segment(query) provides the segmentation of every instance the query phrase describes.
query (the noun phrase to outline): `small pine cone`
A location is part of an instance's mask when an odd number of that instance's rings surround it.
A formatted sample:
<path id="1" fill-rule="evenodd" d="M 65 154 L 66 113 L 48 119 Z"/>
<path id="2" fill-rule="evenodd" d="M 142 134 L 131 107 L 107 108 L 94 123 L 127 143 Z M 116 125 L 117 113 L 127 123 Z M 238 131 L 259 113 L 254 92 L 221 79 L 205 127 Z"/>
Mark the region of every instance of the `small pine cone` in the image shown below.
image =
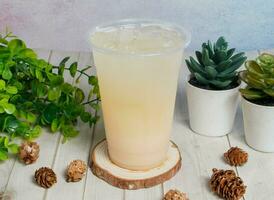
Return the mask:
<path id="1" fill-rule="evenodd" d="M 33 163 L 37 160 L 39 156 L 39 152 L 40 150 L 39 145 L 35 142 L 31 142 L 25 141 L 27 142 L 22 143 L 19 150 L 19 157 L 21 161 L 28 165 Z"/>
<path id="2" fill-rule="evenodd" d="M 248 153 L 241 149 L 237 147 L 231 147 L 225 154 L 224 152 L 224 157 L 227 163 L 231 165 L 232 166 L 240 166 L 244 164 L 248 161 Z"/>
<path id="3" fill-rule="evenodd" d="M 77 182 L 81 180 L 85 174 L 87 169 L 87 166 L 84 161 L 80 160 L 76 160 L 72 161 L 69 165 L 67 169 L 67 182 Z"/>
<path id="4" fill-rule="evenodd" d="M 0 192 L 0 200 L 12 200 L 13 198 L 11 194 L 4 192 Z"/>
<path id="5" fill-rule="evenodd" d="M 221 197 L 227 200 L 238 200 L 242 198 L 245 192 L 246 188 L 241 178 L 237 177 L 236 173 L 232 170 L 221 170 L 213 169 L 213 175 L 211 176 L 210 183 L 210 187 L 214 193 L 218 194 Z"/>
<path id="6" fill-rule="evenodd" d="M 57 179 L 56 175 L 52 169 L 46 167 L 42 167 L 37 170 L 36 169 L 35 175 L 35 179 L 38 185 L 44 188 L 50 188 L 53 184 L 57 183 Z"/>
<path id="7" fill-rule="evenodd" d="M 165 195 L 163 199 L 164 200 L 189 200 L 186 195 L 185 193 L 179 192 L 181 191 L 174 189 L 176 190 L 169 190 Z"/>

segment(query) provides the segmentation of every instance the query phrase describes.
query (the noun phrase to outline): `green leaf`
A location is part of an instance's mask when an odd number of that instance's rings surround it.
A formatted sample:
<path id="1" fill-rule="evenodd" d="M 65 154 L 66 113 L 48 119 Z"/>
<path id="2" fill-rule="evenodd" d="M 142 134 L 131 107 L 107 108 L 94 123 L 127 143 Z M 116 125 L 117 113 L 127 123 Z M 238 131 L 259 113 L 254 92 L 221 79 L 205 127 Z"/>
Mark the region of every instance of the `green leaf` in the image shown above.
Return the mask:
<path id="1" fill-rule="evenodd" d="M 0 90 L 5 90 L 6 86 L 6 82 L 4 80 L 0 80 Z"/>
<path id="2" fill-rule="evenodd" d="M 99 86 L 100 85 L 94 85 L 93 89 L 93 93 L 97 95 L 98 99 L 100 97 Z"/>
<path id="3" fill-rule="evenodd" d="M 44 78 L 42 72 L 38 69 L 35 70 L 35 75 L 37 79 L 41 82 L 45 81 L 44 80 Z"/>
<path id="4" fill-rule="evenodd" d="M 79 88 L 77 88 L 75 92 L 75 99 L 77 103 L 80 103 L 84 100 L 85 96 L 83 91 Z"/>
<path id="5" fill-rule="evenodd" d="M 66 57 L 63 59 L 62 60 L 59 64 L 59 66 L 62 66 L 66 64 L 66 63 L 70 58 L 71 57 Z"/>
<path id="6" fill-rule="evenodd" d="M 80 116 L 81 120 L 84 122 L 88 122 L 90 120 L 91 116 L 92 115 L 88 112 L 82 112 Z"/>
<path id="7" fill-rule="evenodd" d="M 227 59 L 229 60 L 225 60 L 221 62 L 220 62 L 216 68 L 217 71 L 220 72 L 225 70 L 231 65 L 232 61 L 233 60 Z"/>
<path id="8" fill-rule="evenodd" d="M 50 84 L 53 88 L 54 87 L 61 85 L 64 81 L 64 78 L 61 76 L 49 73 L 47 73 L 47 76 L 50 82 Z"/>
<path id="9" fill-rule="evenodd" d="M 48 92 L 48 99 L 51 101 L 57 100 L 61 95 L 61 89 L 58 87 L 54 88 L 51 88 Z"/>
<path id="10" fill-rule="evenodd" d="M 26 46 L 24 42 L 22 40 L 18 39 L 14 39 L 12 40 L 8 43 L 8 47 L 9 49 L 12 53 L 16 53 L 22 49 L 24 49 Z"/>
<path id="11" fill-rule="evenodd" d="M 58 75 L 59 75 L 63 76 L 65 67 L 65 65 L 61 65 L 60 67 L 59 65 L 58 71 Z"/>
<path id="12" fill-rule="evenodd" d="M 227 49 L 228 43 L 226 42 L 224 37 L 222 36 L 220 37 L 219 37 L 216 43 L 216 47 L 221 50 L 223 50 Z"/>
<path id="13" fill-rule="evenodd" d="M 9 144 L 8 147 L 9 152 L 11 152 L 13 154 L 17 154 L 19 152 L 19 148 L 17 144 Z"/>
<path id="14" fill-rule="evenodd" d="M 240 89 L 241 94 L 246 98 L 249 99 L 258 99 L 266 97 L 266 94 L 260 90 L 246 89 Z"/>
<path id="15" fill-rule="evenodd" d="M 27 119 L 30 123 L 34 123 L 36 120 L 37 119 L 35 114 L 34 114 L 30 112 L 28 112 L 27 115 Z"/>
<path id="16" fill-rule="evenodd" d="M 58 129 L 58 124 L 59 122 L 57 118 L 55 120 L 54 118 L 51 124 L 51 130 L 52 132 L 56 132 Z"/>
<path id="17" fill-rule="evenodd" d="M 199 63 L 199 64 L 203 66 L 202 55 L 203 54 L 199 51 L 195 51 L 196 56 Z M 187 61 L 187 60 L 186 59 L 186 61 Z"/>
<path id="18" fill-rule="evenodd" d="M 4 65 L 3 62 L 0 62 L 0 75 L 2 75 L 4 69 Z M 1 54 L 1 53 L 0 52 L 0 54 Z M 1 57 L 0 56 L 0 58 L 1 58 Z"/>
<path id="19" fill-rule="evenodd" d="M 211 80 L 210 83 L 216 87 L 222 89 L 220 88 L 225 88 L 226 87 L 233 81 L 231 80 L 222 81 L 216 80 Z"/>
<path id="20" fill-rule="evenodd" d="M 88 80 L 88 82 L 90 85 L 94 85 L 98 84 L 98 80 L 96 76 L 90 76 Z"/>
<path id="21" fill-rule="evenodd" d="M 230 67 L 220 73 L 221 75 L 231 73 L 236 70 L 244 63 L 247 58 L 248 57 L 243 57 L 235 61 L 233 61 Z"/>
<path id="22" fill-rule="evenodd" d="M 58 70 L 58 74 L 63 76 L 66 62 L 68 61 L 70 57 L 66 57 L 60 62 Z"/>
<path id="23" fill-rule="evenodd" d="M 268 88 L 269 89 L 264 89 L 263 92 L 272 97 L 274 97 L 274 89 Z"/>
<path id="24" fill-rule="evenodd" d="M 194 73 L 194 75 L 198 82 L 202 84 L 207 85 L 209 84 L 209 81 L 204 77 L 198 73 Z"/>
<path id="25" fill-rule="evenodd" d="M 71 76 L 74 77 L 75 77 L 77 70 L 78 63 L 76 62 L 75 62 L 71 64 L 69 69 L 70 73 Z"/>
<path id="26" fill-rule="evenodd" d="M 227 51 L 221 50 L 219 51 L 218 51 L 215 53 L 214 60 L 217 61 L 215 62 L 219 64 L 221 62 L 225 60 L 226 60 L 227 55 L 226 52 Z"/>
<path id="27" fill-rule="evenodd" d="M 6 152 L 2 151 L 1 150 L 0 148 L 0 160 L 3 161 L 7 160 L 8 158 L 8 156 Z"/>
<path id="28" fill-rule="evenodd" d="M 21 125 L 19 121 L 19 119 L 18 121 L 15 117 L 9 116 L 5 118 L 5 123 L 4 121 L 3 130 L 4 128 L 7 132 L 11 133 L 15 132 L 20 126 Z"/>
<path id="29" fill-rule="evenodd" d="M 45 121 L 46 122 L 50 124 L 50 122 L 51 124 L 53 120 L 56 119 L 59 111 L 59 109 L 56 105 L 52 104 L 49 104 L 45 109 L 43 112 L 43 118 Z"/>
<path id="30" fill-rule="evenodd" d="M 207 47 L 209 53 L 209 57 L 212 58 L 214 54 L 214 52 L 212 44 L 210 40 L 209 39 L 207 45 L 208 49 Z"/>
<path id="31" fill-rule="evenodd" d="M 243 56 L 244 56 L 245 53 L 243 52 L 239 52 L 241 53 L 236 54 L 230 58 L 233 62 L 234 61 L 238 59 Z"/>
<path id="32" fill-rule="evenodd" d="M 61 87 L 62 92 L 69 95 L 70 94 L 74 91 L 74 88 L 71 84 L 67 83 L 63 83 Z"/>
<path id="33" fill-rule="evenodd" d="M 10 80 L 12 77 L 12 73 L 8 67 L 5 67 L 2 74 L 3 79 L 8 80 Z"/>
<path id="34" fill-rule="evenodd" d="M 62 133 L 66 139 L 67 138 L 76 137 L 79 133 L 79 131 L 78 131 L 71 125 L 66 125 L 62 127 Z"/>
<path id="35" fill-rule="evenodd" d="M 209 58 L 209 54 L 207 49 L 205 48 L 203 48 L 202 55 L 202 60 L 204 65 L 207 66 L 215 65 L 214 61 Z"/>
<path id="36" fill-rule="evenodd" d="M 41 127 L 37 125 L 30 131 L 30 138 L 28 139 L 33 139 L 39 137 L 41 133 Z"/>
<path id="37" fill-rule="evenodd" d="M 37 57 L 36 53 L 31 49 L 27 48 L 25 49 L 23 49 L 18 52 L 18 56 L 21 58 L 29 58 L 33 59 L 37 58 Z"/>
<path id="38" fill-rule="evenodd" d="M 227 59 L 228 59 L 232 56 L 235 51 L 235 48 L 231 48 L 233 49 L 229 49 L 227 52 Z"/>
<path id="39" fill-rule="evenodd" d="M 11 114 L 15 112 L 16 108 L 13 104 L 6 103 L 6 105 L 5 103 L 3 107 L 6 113 Z"/>
<path id="40" fill-rule="evenodd" d="M 206 75 L 205 71 L 204 71 L 202 66 L 196 61 L 195 60 L 193 57 L 190 57 L 191 66 L 194 72 L 196 72 L 202 75 L 205 75 L 206 77 Z"/>
<path id="41" fill-rule="evenodd" d="M 215 78 L 218 73 L 214 67 L 210 66 L 205 66 L 205 70 L 210 77 L 211 79 Z"/>
<path id="42" fill-rule="evenodd" d="M 38 83 L 40 84 L 37 84 L 37 89 L 36 87 L 37 91 L 35 92 L 37 92 L 37 96 L 40 98 L 44 97 L 47 93 L 48 90 L 46 85 L 42 83 Z"/>
<path id="43" fill-rule="evenodd" d="M 9 143 L 9 141 L 8 137 L 4 137 L 4 147 L 7 148 Z"/>
<path id="44" fill-rule="evenodd" d="M 12 94 L 17 94 L 18 90 L 17 91 L 17 87 L 13 86 L 7 86 L 6 89 L 7 93 Z"/>
<path id="45" fill-rule="evenodd" d="M 4 113 L 5 111 L 3 107 L 0 107 L 0 114 Z"/>

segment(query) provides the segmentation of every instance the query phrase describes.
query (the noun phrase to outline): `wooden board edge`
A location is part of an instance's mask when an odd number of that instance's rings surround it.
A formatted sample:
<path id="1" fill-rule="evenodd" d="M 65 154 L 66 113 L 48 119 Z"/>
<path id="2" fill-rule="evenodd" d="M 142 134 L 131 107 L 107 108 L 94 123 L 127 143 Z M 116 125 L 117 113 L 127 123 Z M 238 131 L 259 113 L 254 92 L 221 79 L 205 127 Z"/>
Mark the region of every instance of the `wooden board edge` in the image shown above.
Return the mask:
<path id="1" fill-rule="evenodd" d="M 97 177 L 114 186 L 122 189 L 133 190 L 152 187 L 162 183 L 172 178 L 180 169 L 182 165 L 181 163 L 182 161 L 181 155 L 179 150 L 177 146 L 174 142 L 172 142 L 174 146 L 178 149 L 179 153 L 179 158 L 176 164 L 170 169 L 164 173 L 153 177 L 142 179 L 135 180 L 133 179 L 125 179 L 114 175 L 110 172 L 107 170 L 102 168 L 97 164 L 95 160 L 94 149 L 100 144 L 106 140 L 104 139 L 97 144 L 90 153 L 90 168 L 93 174 Z"/>

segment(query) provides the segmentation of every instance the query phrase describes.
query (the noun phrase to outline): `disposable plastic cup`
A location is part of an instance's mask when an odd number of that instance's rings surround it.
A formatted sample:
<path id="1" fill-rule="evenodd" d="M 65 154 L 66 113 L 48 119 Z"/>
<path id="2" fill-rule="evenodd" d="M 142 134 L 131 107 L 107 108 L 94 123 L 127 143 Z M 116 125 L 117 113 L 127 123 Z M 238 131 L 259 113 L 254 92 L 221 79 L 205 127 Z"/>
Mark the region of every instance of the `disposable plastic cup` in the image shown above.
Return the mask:
<path id="1" fill-rule="evenodd" d="M 159 166 L 166 160 L 170 135 L 172 126 L 174 108 L 178 76 L 184 50 L 190 42 L 190 34 L 179 26 L 159 21 L 151 20 L 124 20 L 96 27 L 91 34 L 91 41 L 95 65 L 97 70 L 106 135 L 110 159 L 118 166 L 132 170 L 145 170 Z"/>

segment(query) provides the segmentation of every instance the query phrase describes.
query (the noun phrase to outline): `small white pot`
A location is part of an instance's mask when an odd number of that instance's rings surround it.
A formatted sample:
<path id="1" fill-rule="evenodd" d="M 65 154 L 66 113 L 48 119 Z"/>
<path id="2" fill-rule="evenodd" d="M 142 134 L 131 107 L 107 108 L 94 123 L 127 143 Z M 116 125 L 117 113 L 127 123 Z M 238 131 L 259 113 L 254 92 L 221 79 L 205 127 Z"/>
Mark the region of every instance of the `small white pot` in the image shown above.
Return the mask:
<path id="1" fill-rule="evenodd" d="M 242 98 L 242 107 L 244 123 L 245 138 L 248 145 L 253 148 L 259 151 L 266 152 L 274 152 L 274 106 L 266 106 L 255 104 L 249 101 L 244 98 Z"/>
<path id="2" fill-rule="evenodd" d="M 234 121 L 239 100 L 239 89 L 240 85 L 232 89 L 226 90 L 208 90 L 199 88 L 194 86 L 187 81 L 187 94 L 188 108 L 189 114 L 190 128 L 195 132 L 202 135 L 209 136 L 222 136 L 230 133 L 233 127 Z"/>

